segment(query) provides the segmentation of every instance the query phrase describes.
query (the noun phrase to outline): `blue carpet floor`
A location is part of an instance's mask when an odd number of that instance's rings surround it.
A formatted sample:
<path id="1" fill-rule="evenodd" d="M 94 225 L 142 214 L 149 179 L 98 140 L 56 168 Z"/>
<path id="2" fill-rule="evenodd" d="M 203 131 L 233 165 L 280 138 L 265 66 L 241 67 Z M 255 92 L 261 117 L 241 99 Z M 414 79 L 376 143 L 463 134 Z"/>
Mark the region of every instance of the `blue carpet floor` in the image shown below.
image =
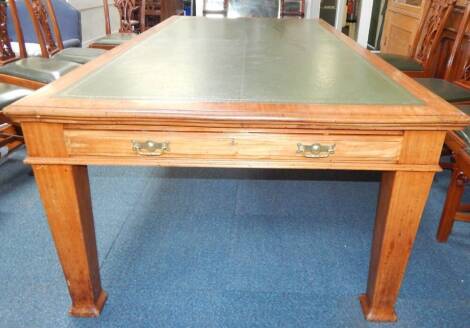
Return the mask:
<path id="1" fill-rule="evenodd" d="M 110 296 L 101 317 L 94 319 L 79 319 L 66 316 L 70 301 L 33 178 L 22 161 L 23 153 L 18 152 L 0 168 L 0 327 L 71 327 L 380 327 L 364 321 L 357 298 L 366 288 L 370 247 L 379 180 L 379 174 L 352 172 L 332 172 L 94 167 L 90 168 L 90 175 L 103 286 Z M 438 244 L 434 238 L 450 174 L 443 172 L 436 177 L 397 305 L 399 322 L 385 327 L 470 327 L 470 224 L 457 223 L 448 244 Z"/>

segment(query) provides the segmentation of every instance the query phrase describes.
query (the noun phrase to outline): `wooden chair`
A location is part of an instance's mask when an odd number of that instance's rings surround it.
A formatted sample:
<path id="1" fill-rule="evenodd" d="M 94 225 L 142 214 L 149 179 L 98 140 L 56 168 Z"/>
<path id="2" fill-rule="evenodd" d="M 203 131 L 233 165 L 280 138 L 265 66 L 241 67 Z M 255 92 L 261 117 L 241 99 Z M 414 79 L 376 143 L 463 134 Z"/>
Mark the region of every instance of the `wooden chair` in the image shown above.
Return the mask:
<path id="1" fill-rule="evenodd" d="M 2 164 L 7 155 L 14 151 L 20 147 L 24 144 L 24 139 L 22 135 L 18 132 L 16 127 L 9 123 L 1 113 L 0 110 L 0 164 Z"/>
<path id="2" fill-rule="evenodd" d="M 41 50 L 42 56 L 46 58 L 53 58 L 66 61 L 73 62 L 80 64 L 84 64 L 96 58 L 106 51 L 100 49 L 76 48 L 70 48 L 64 49 L 63 41 L 56 14 L 51 0 L 24 0 L 27 9 L 32 19 L 33 25 Z M 52 25 L 53 32 L 50 30 Z"/>
<path id="3" fill-rule="evenodd" d="M 115 6 L 117 7 L 120 14 L 120 26 L 119 33 L 112 33 L 111 28 L 109 11 L 108 0 L 103 0 L 103 4 L 105 20 L 105 26 L 106 36 L 97 40 L 92 45 L 91 43 L 90 48 L 95 48 L 107 50 L 111 49 L 131 39 L 135 36 L 135 20 L 128 17 L 128 13 L 135 13 L 138 8 L 133 0 L 122 1 L 118 0 L 115 1 Z M 140 8 L 145 8 L 145 0 L 142 0 Z M 129 4 L 133 4 L 134 7 L 129 7 Z M 142 20 L 146 20 L 144 16 Z M 145 23 L 143 23 L 144 27 Z"/>
<path id="4" fill-rule="evenodd" d="M 448 189 L 447 195 L 442 213 L 436 238 L 440 242 L 447 242 L 455 221 L 461 221 L 470 222 L 470 205 L 461 202 L 465 186 L 469 180 L 470 174 L 470 128 L 468 127 L 463 131 L 451 132 L 446 135 L 445 143 L 452 153 L 453 162 L 450 166 L 452 173 L 451 180 Z M 460 109 L 470 116 L 470 105 L 460 105 Z"/>
<path id="5" fill-rule="evenodd" d="M 120 26 L 119 33 L 131 33 L 142 32 L 145 28 L 145 23 L 142 23 L 145 13 L 146 0 L 115 0 L 115 5 L 118 10 L 120 17 Z"/>
<path id="6" fill-rule="evenodd" d="M 19 132 L 19 127 L 16 126 L 2 114 L 2 110 L 8 105 L 22 98 L 32 94 L 34 90 L 24 88 L 14 85 L 0 82 L 0 160 L 10 152 L 16 149 L 24 143 L 22 137 Z M 0 15 L 3 10 L 4 5 L 0 3 Z"/>
<path id="7" fill-rule="evenodd" d="M 436 50 L 439 45 L 447 21 L 455 5 L 456 0 L 433 0 L 426 3 L 425 14 L 422 19 L 412 48 L 412 57 L 389 54 L 379 54 L 383 59 L 400 70 L 412 77 L 433 77 L 436 65 Z"/>
<path id="8" fill-rule="evenodd" d="M 305 6 L 305 0 L 281 0 L 280 5 L 281 6 L 280 11 L 280 16 L 281 18 L 288 17 L 293 17 L 304 18 Z"/>
<path id="9" fill-rule="evenodd" d="M 444 79 L 430 78 L 417 78 L 416 80 L 421 84 L 444 99 L 449 102 L 461 104 L 470 103 L 470 52 L 466 51 L 467 47 L 464 43 L 466 33 L 470 19 L 470 4 L 465 8 L 460 25 L 457 32 L 456 36 L 449 58 L 448 58 L 446 71 Z"/>
<path id="10" fill-rule="evenodd" d="M 8 4 L 14 25 L 19 46 L 19 53 L 18 57 L 12 50 L 6 22 L 6 15 L 0 16 L 0 24 L 2 28 L 0 31 L 0 46 L 1 50 L 0 67 L 0 82 L 11 84 L 31 89 L 37 89 L 57 79 L 80 66 L 79 64 L 57 59 L 52 59 L 41 57 L 35 57 L 27 58 L 26 50 L 21 25 L 19 19 L 15 1 L 9 0 Z"/>
<path id="11" fill-rule="evenodd" d="M 229 5 L 229 1 L 227 0 L 204 0 L 203 3 L 203 16 L 227 17 Z"/>

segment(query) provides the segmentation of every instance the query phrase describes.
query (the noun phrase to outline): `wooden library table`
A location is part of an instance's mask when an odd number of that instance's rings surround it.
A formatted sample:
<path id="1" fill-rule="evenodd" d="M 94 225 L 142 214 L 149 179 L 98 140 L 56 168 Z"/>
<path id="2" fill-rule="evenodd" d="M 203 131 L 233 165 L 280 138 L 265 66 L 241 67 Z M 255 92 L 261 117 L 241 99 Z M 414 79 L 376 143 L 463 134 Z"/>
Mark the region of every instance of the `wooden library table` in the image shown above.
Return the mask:
<path id="1" fill-rule="evenodd" d="M 161 24 L 7 108 L 5 114 L 21 124 L 25 136 L 28 154 L 26 162 L 32 165 L 72 300 L 71 314 L 75 316 L 98 316 L 107 297 L 101 286 L 87 169 L 87 165 L 129 165 L 201 167 L 369 170 L 383 172 L 373 240 L 367 289 L 360 299 L 366 320 L 392 321 L 397 319 L 394 308 L 418 227 L 438 163 L 446 132 L 460 129 L 470 123 L 468 117 L 377 57 L 322 22 L 313 20 L 252 18 L 248 19 L 218 19 L 173 17 Z"/>

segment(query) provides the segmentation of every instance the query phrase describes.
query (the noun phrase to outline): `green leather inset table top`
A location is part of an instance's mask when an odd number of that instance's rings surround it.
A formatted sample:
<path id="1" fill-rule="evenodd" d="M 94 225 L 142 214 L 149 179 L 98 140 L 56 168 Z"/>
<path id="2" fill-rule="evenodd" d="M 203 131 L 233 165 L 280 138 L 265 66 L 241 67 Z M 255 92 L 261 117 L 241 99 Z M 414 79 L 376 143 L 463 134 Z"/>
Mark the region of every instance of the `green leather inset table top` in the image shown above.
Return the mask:
<path id="1" fill-rule="evenodd" d="M 58 96 L 70 98 L 149 100 L 159 102 L 224 102 L 346 104 L 410 105 L 422 104 L 419 100 L 372 65 L 334 35 L 312 20 L 282 19 L 213 19 L 191 17 L 179 19 L 141 42 L 77 83 L 61 92 Z"/>

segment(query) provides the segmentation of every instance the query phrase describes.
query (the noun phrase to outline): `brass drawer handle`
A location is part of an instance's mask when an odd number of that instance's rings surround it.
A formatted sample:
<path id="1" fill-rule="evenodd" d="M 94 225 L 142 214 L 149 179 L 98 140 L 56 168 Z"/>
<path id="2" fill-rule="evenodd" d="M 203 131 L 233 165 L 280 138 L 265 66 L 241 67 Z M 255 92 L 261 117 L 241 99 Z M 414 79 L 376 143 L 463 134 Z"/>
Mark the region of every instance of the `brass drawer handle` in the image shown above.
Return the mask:
<path id="1" fill-rule="evenodd" d="M 303 145 L 302 143 L 298 143 L 297 146 L 297 153 L 303 153 L 304 157 L 311 158 L 325 158 L 335 153 L 335 150 L 336 144 L 333 144 L 323 145 L 319 143 L 315 143 L 310 145 Z"/>
<path id="2" fill-rule="evenodd" d="M 160 156 L 164 154 L 164 152 L 170 151 L 169 150 L 169 143 L 167 142 L 156 142 L 149 140 L 145 142 L 141 142 L 133 140 L 131 141 L 132 145 L 132 150 L 136 153 L 142 156 Z"/>

